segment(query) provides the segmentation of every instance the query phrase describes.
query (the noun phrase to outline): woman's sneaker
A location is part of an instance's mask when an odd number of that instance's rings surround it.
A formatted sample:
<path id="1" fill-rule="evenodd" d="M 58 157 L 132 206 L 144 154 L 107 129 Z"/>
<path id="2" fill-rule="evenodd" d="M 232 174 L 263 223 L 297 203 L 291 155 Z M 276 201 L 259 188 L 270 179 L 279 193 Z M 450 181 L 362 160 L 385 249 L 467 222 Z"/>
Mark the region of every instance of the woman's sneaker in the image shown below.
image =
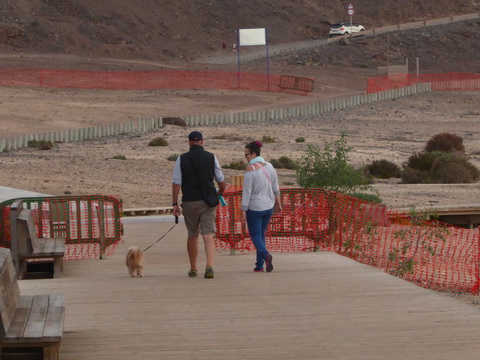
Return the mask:
<path id="1" fill-rule="evenodd" d="M 268 254 L 265 259 L 266 268 L 266 272 L 271 272 L 273 270 L 273 266 L 272 261 L 273 259 L 271 254 Z"/>
<path id="2" fill-rule="evenodd" d="M 188 276 L 191 277 L 197 277 L 197 270 L 191 270 L 188 272 Z"/>
<path id="3" fill-rule="evenodd" d="M 262 268 L 254 268 L 254 270 L 252 271 L 257 272 L 264 272 L 264 269 Z"/>
<path id="4" fill-rule="evenodd" d="M 212 268 L 211 266 L 206 268 L 204 278 L 214 278 L 214 274 L 213 267 Z"/>

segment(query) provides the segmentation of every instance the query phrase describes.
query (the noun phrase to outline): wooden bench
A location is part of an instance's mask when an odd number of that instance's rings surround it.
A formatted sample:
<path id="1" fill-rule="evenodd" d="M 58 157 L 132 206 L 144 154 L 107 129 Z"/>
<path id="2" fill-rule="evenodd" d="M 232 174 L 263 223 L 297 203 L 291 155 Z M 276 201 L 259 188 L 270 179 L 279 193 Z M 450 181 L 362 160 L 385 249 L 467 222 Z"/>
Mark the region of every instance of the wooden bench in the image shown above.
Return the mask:
<path id="1" fill-rule="evenodd" d="M 17 201 L 12 204 L 11 213 L 16 213 L 16 220 L 14 225 L 12 220 L 12 225 L 16 227 L 15 236 L 12 230 L 12 250 L 14 257 L 18 258 L 19 267 L 18 272 L 19 279 L 25 273 L 26 267 L 27 260 L 53 259 L 54 268 L 53 277 L 60 278 L 63 270 L 63 260 L 65 253 L 65 238 L 39 238 L 37 234 L 37 230 L 31 209 L 24 209 L 22 201 Z"/>
<path id="2" fill-rule="evenodd" d="M 64 294 L 46 295 L 20 295 L 16 274 L 10 250 L 5 248 L 0 248 L 0 360 L 27 359 L 58 360 L 60 343 L 63 335 L 63 330 L 65 307 Z"/>

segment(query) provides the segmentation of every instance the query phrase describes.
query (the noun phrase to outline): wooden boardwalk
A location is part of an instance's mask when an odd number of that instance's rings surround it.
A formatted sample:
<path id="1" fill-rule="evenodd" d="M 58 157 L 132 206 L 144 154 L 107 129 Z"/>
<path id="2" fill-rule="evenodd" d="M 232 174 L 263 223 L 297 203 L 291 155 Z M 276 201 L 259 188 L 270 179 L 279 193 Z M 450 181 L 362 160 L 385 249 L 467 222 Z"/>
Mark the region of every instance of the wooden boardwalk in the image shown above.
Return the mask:
<path id="1" fill-rule="evenodd" d="M 417 286 L 333 253 L 274 253 L 274 271 L 270 273 L 253 273 L 254 255 L 217 254 L 214 279 L 187 278 L 186 232 L 183 223 L 178 224 L 165 238 L 147 251 L 145 278 L 130 278 L 123 262 L 127 247 L 134 245 L 145 248 L 169 230 L 174 223 L 158 222 L 150 223 L 126 223 L 124 242 L 109 260 L 66 261 L 61 279 L 20 280 L 21 294 L 64 293 L 66 298 L 65 332 L 60 351 L 62 360 L 122 360 L 167 359 L 171 360 L 254 359 L 370 359 L 477 359 L 480 355 L 480 312 L 474 307 L 444 295 Z M 205 257 L 201 254 L 201 266 Z"/>

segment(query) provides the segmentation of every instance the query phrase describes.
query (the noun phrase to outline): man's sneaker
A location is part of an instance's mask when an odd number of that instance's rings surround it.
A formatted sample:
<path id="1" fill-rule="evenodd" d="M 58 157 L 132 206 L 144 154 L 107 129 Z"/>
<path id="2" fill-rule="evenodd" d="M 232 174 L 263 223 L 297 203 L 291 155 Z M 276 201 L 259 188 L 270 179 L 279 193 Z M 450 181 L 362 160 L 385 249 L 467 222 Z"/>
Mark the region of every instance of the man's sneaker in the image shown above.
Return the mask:
<path id="1" fill-rule="evenodd" d="M 191 270 L 188 272 L 188 276 L 191 277 L 197 277 L 197 270 Z"/>
<path id="2" fill-rule="evenodd" d="M 265 259 L 266 268 L 266 272 L 271 272 L 273 269 L 272 259 L 272 255 L 270 254 L 268 254 Z"/>
<path id="3" fill-rule="evenodd" d="M 204 279 L 205 278 L 214 278 L 214 274 L 213 267 L 207 267 L 205 271 Z"/>
<path id="4" fill-rule="evenodd" d="M 254 268 L 254 270 L 252 271 L 257 272 L 264 272 L 264 269 L 262 268 Z"/>

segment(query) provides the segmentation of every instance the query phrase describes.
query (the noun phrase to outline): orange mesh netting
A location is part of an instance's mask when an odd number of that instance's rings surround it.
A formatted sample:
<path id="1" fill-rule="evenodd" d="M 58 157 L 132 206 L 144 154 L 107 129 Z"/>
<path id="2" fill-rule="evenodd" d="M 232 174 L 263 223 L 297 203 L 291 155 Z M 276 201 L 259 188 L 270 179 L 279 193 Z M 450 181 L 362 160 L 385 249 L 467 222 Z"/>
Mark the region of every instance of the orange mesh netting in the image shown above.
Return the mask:
<path id="1" fill-rule="evenodd" d="M 273 252 L 313 251 L 320 250 L 333 251 L 361 262 L 381 269 L 393 275 L 399 276 L 427 288 L 460 292 L 478 293 L 479 279 L 479 230 L 455 227 L 432 220 L 421 220 L 413 214 L 398 213 L 389 210 L 384 206 L 367 202 L 342 194 L 319 189 L 300 189 L 288 188 L 280 191 L 284 209 L 282 213 L 274 213 L 267 232 L 267 248 Z M 240 204 L 241 200 L 241 189 L 230 189 L 224 196 L 228 206 L 220 206 L 217 211 L 217 248 L 230 251 L 249 252 L 255 251 L 245 224 L 241 220 Z"/>
<path id="2" fill-rule="evenodd" d="M 0 71 L 0 86 L 19 86 L 65 88 L 124 90 L 173 89 L 234 89 L 281 92 L 280 83 L 281 75 L 258 73 L 214 71 L 180 71 L 172 70 L 150 71 L 91 71 L 44 69 L 28 69 L 4 68 Z"/>
<path id="3" fill-rule="evenodd" d="M 470 73 L 443 73 L 441 74 L 418 74 L 420 75 L 401 74 L 370 78 L 368 79 L 367 88 L 367 93 L 371 93 L 409 86 L 422 83 L 432 83 L 432 91 L 450 91 L 454 90 L 465 91 L 480 91 L 480 74 Z"/>
<path id="4" fill-rule="evenodd" d="M 99 258 L 101 254 L 107 256 L 111 256 L 121 240 L 121 235 L 123 231 L 121 221 L 122 205 L 120 199 L 110 196 L 95 195 L 78 197 L 72 196 L 60 197 L 28 198 L 22 199 L 25 207 L 31 209 L 35 222 L 38 238 L 64 237 L 66 245 L 65 259 L 90 259 Z M 0 246 L 10 248 L 11 236 L 10 206 L 13 200 L 0 206 Z"/>

